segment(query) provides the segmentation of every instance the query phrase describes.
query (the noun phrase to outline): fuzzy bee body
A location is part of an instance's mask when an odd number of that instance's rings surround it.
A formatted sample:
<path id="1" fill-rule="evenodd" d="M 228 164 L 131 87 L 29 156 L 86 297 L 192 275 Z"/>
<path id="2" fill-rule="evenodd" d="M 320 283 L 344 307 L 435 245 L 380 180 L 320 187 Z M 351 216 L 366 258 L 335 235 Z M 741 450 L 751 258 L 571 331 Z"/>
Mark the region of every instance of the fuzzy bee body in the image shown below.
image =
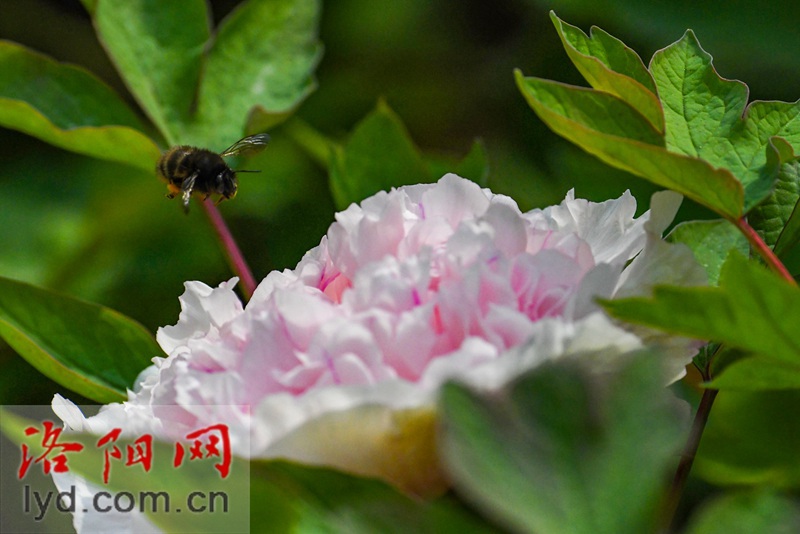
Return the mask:
<path id="1" fill-rule="evenodd" d="M 167 197 L 172 198 L 181 194 L 184 209 L 187 213 L 189 204 L 193 192 L 202 195 L 206 198 L 213 194 L 219 195 L 219 201 L 235 197 L 238 187 L 237 172 L 258 172 L 231 169 L 222 157 L 258 152 L 264 149 L 270 137 L 266 133 L 243 138 L 220 154 L 207 149 L 184 145 L 172 147 L 163 154 L 156 167 L 157 175 L 167 183 Z"/>

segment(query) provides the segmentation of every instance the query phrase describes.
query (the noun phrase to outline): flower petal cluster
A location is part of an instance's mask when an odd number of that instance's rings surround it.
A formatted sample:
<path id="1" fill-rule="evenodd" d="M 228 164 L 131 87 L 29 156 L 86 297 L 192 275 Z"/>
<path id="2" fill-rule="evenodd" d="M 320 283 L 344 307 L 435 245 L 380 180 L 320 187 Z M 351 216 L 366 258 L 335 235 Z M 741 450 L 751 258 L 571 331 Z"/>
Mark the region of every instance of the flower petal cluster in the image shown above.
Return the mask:
<path id="1" fill-rule="evenodd" d="M 600 204 L 574 198 L 572 191 L 560 205 L 523 213 L 513 201 L 450 173 L 434 184 L 414 185 L 376 194 L 336 215 L 336 220 L 318 246 L 305 255 L 295 269 L 269 273 L 245 307 L 234 293 L 235 278 L 214 288 L 198 282 L 187 282 L 178 323 L 158 330 L 157 339 L 166 354 L 144 372 L 126 404 L 108 407 L 104 416 L 158 426 L 161 433 L 225 420 L 231 427 L 239 454 L 256 457 L 286 457 L 386 478 L 408 490 L 423 494 L 443 484 L 433 445 L 436 393 L 445 380 L 459 379 L 483 388 L 495 388 L 545 360 L 602 351 L 597 367 L 611 366 L 617 356 L 641 347 L 643 338 L 612 323 L 595 304 L 594 298 L 646 293 L 654 283 L 704 283 L 705 275 L 686 247 L 664 243 L 660 235 L 673 217 L 681 198 L 668 192 L 654 195 L 651 211 L 635 218 L 636 202 L 630 193 Z M 693 352 L 692 342 L 649 336 L 648 343 L 664 344 L 672 379 L 680 377 Z M 180 417 L 160 418 L 159 405 L 181 405 Z M 91 424 L 72 416 L 70 427 Z"/>

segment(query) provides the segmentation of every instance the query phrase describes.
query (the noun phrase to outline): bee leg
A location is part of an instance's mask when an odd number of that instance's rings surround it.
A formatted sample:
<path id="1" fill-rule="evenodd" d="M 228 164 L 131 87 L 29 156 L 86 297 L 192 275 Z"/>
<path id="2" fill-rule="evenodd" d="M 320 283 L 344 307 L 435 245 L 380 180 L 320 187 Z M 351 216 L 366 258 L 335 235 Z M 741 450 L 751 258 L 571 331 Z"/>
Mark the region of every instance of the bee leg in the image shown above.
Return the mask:
<path id="1" fill-rule="evenodd" d="M 188 214 L 189 208 L 189 204 L 194 186 L 198 173 L 195 172 L 182 181 L 181 187 L 184 212 Z"/>

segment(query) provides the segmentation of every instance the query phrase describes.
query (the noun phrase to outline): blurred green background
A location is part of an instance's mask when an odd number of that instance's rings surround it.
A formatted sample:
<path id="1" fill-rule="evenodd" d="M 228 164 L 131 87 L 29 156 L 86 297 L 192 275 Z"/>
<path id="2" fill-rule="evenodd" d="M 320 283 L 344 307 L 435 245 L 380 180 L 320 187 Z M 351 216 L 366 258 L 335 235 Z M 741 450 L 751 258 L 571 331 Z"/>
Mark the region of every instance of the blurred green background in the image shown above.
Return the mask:
<path id="1" fill-rule="evenodd" d="M 572 186 L 580 196 L 602 201 L 631 188 L 645 210 L 652 185 L 607 167 L 551 133 L 530 110 L 514 86 L 512 69 L 519 68 L 528 75 L 584 85 L 565 55 L 547 12 L 554 8 L 561 18 L 587 31 L 594 23 L 636 49 L 647 64 L 653 52 L 680 38 L 686 28 L 693 28 L 723 77 L 741 79 L 750 86 L 752 99 L 796 100 L 799 92 L 800 3 L 788 1 L 749 3 L 738 1 L 542 1 L 408 0 L 401 2 L 339 0 L 325 3 L 320 31 L 326 51 L 317 73 L 319 88 L 296 113 L 302 120 L 333 140 L 343 140 L 381 98 L 402 118 L 416 144 L 427 155 L 461 157 L 478 137 L 485 142 L 490 166 L 488 184 L 495 192 L 510 194 L 525 209 L 557 203 Z M 132 168 L 94 160 L 59 150 L 15 131 L 0 130 L 0 275 L 36 284 L 118 309 L 151 329 L 177 322 L 184 280 L 200 280 L 212 286 L 232 276 L 199 208 L 184 216 L 177 202 L 165 200 L 163 183 Z M 268 149 L 247 167 L 264 169 L 261 174 L 242 175 L 239 197 L 220 205 L 258 280 L 271 270 L 294 267 L 304 252 L 318 243 L 335 213 L 325 171 L 279 126 Z M 65 62 L 80 64 L 102 78 L 135 105 L 95 37 L 90 20 L 78 0 L 0 0 L 0 38 L 15 41 Z M 0 344 L 0 404 L 47 404 L 58 387 L 41 376 L 4 344 Z M 210 1 L 217 22 L 238 3 L 231 0 Z M 692 218 L 709 216 L 694 206 L 686 205 L 679 217 Z"/>

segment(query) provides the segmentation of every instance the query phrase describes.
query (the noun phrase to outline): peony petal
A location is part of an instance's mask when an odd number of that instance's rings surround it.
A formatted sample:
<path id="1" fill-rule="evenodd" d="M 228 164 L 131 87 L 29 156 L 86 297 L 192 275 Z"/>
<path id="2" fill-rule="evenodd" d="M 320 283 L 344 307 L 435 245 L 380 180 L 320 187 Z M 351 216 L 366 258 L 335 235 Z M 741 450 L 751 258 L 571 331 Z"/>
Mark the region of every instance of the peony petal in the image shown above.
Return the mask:
<path id="1" fill-rule="evenodd" d="M 431 220 L 442 220 L 447 222 L 451 228 L 455 229 L 461 221 L 481 215 L 489 208 L 490 200 L 485 192 L 475 183 L 461 178 L 453 174 L 447 174 L 437 183 L 437 187 L 431 188 L 422 195 L 422 207 L 424 211 L 424 218 Z"/>
<path id="2" fill-rule="evenodd" d="M 664 232 L 674 219 L 683 200 L 683 196 L 673 191 L 661 191 L 653 194 L 651 198 L 650 207 L 650 217 L 645 225 L 646 231 L 660 238 Z"/>
<path id="3" fill-rule="evenodd" d="M 650 215 L 646 214 L 635 220 L 636 201 L 628 190 L 618 199 L 598 203 L 594 203 L 581 199 L 575 199 L 572 190 L 561 204 L 541 211 L 535 210 L 526 215 L 536 227 L 543 227 L 569 233 L 573 233 L 589 244 L 596 263 L 624 263 L 633 257 L 643 246 L 645 237 L 643 227 Z"/>
<path id="4" fill-rule="evenodd" d="M 671 244 L 652 236 L 647 242 L 644 252 L 635 258 L 629 267 L 622 272 L 615 298 L 650 295 L 653 286 L 662 284 L 694 286 L 707 284 L 707 275 L 705 270 L 698 264 L 689 248 L 681 243 Z"/>
<path id="5" fill-rule="evenodd" d="M 311 419 L 305 425 L 274 443 L 269 452 L 269 457 L 284 457 L 310 464 L 328 466 L 364 476 L 380 478 L 415 496 L 426 498 L 435 497 L 447 489 L 447 482 L 438 460 L 435 438 L 436 420 L 434 408 L 430 407 L 415 409 L 397 410 L 385 405 L 367 404 L 344 411 L 331 412 Z"/>
<path id="6" fill-rule="evenodd" d="M 527 244 L 527 234 L 524 220 L 516 206 L 512 207 L 504 204 L 497 203 L 493 203 L 487 210 L 481 219 L 488 223 L 493 231 L 495 247 L 504 255 L 508 257 L 512 257 L 525 251 Z"/>
<path id="7" fill-rule="evenodd" d="M 145 514 L 136 509 L 124 513 L 116 510 L 110 506 L 108 510 L 101 513 L 97 511 L 93 500 L 98 493 L 107 491 L 107 488 L 96 486 L 87 482 L 76 474 L 68 473 L 52 473 L 53 480 L 59 492 L 70 492 L 74 490 L 75 499 L 73 503 L 73 526 L 78 533 L 112 532 L 116 534 L 159 534 L 164 532 L 151 523 Z"/>
<path id="8" fill-rule="evenodd" d="M 187 343 L 189 339 L 196 338 L 211 334 L 223 325 L 232 320 L 242 312 L 242 304 L 232 290 L 239 278 L 232 278 L 228 282 L 224 282 L 218 287 L 213 289 L 201 282 L 186 282 L 184 294 L 179 298 L 181 305 L 179 320 L 176 325 L 159 328 L 156 337 L 164 352 L 169 354 L 178 347 Z"/>

